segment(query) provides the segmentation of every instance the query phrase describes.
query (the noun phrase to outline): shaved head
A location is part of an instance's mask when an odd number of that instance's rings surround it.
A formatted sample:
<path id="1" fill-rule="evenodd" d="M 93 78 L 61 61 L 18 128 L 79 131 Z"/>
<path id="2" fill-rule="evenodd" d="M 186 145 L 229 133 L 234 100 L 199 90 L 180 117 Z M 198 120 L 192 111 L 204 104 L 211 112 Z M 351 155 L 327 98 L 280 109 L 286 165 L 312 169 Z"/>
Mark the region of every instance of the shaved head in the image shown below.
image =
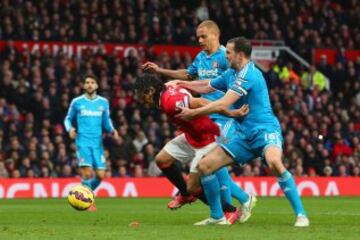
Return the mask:
<path id="1" fill-rule="evenodd" d="M 206 28 L 212 33 L 218 36 L 220 36 L 220 30 L 218 26 L 214 21 L 210 20 L 206 20 L 202 22 L 198 25 L 198 29 L 201 28 Z"/>

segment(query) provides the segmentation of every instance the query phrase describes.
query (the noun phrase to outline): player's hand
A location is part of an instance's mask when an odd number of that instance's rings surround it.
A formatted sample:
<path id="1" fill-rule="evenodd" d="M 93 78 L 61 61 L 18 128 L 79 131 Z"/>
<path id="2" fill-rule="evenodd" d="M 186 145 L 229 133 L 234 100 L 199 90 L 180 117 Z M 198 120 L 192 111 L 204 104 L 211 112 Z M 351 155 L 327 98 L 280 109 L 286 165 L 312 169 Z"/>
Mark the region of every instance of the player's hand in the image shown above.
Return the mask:
<path id="1" fill-rule="evenodd" d="M 182 81 L 180 80 L 171 80 L 173 81 L 169 81 L 164 84 L 168 87 L 175 87 L 179 85 L 181 85 Z"/>
<path id="2" fill-rule="evenodd" d="M 75 128 L 71 128 L 69 132 L 69 136 L 71 139 L 75 139 L 77 135 L 76 130 Z"/>
<path id="3" fill-rule="evenodd" d="M 250 109 L 249 110 L 249 105 L 247 104 L 245 104 L 240 107 L 242 108 L 236 109 L 231 111 L 231 116 L 236 118 L 237 117 L 242 117 L 248 114 Z"/>
<path id="4" fill-rule="evenodd" d="M 119 140 L 120 138 L 118 131 L 115 129 L 113 133 L 113 137 L 115 140 Z"/>
<path id="5" fill-rule="evenodd" d="M 152 62 L 147 62 L 141 66 L 142 70 L 145 71 L 158 73 L 160 68 L 158 65 Z"/>
<path id="6" fill-rule="evenodd" d="M 179 107 L 179 109 L 182 111 L 178 114 L 174 116 L 177 118 L 179 118 L 183 120 L 188 121 L 192 120 L 194 117 L 193 110 L 188 108 L 183 107 Z"/>

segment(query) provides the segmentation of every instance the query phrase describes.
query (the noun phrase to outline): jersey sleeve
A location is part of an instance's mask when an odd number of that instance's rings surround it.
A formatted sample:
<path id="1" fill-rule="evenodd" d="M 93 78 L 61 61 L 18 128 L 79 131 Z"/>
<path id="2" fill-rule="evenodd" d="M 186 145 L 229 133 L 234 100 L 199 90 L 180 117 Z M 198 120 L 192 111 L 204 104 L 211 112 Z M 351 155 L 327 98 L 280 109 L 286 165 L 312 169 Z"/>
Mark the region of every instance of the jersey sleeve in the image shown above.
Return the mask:
<path id="1" fill-rule="evenodd" d="M 235 78 L 235 80 L 230 88 L 230 90 L 231 90 L 241 96 L 243 96 L 247 95 L 249 91 L 253 88 L 253 81 L 249 81 L 249 77 L 248 66 L 241 70 L 240 72 Z"/>
<path id="2" fill-rule="evenodd" d="M 110 115 L 109 102 L 107 101 L 105 101 L 105 106 L 102 117 L 102 121 L 104 129 L 108 132 L 109 132 L 109 133 L 114 131 L 114 127 L 111 120 Z"/>
<path id="3" fill-rule="evenodd" d="M 192 63 L 187 69 L 187 73 L 192 76 L 198 76 L 198 67 L 200 59 L 199 54 L 198 54 Z"/>
<path id="4" fill-rule="evenodd" d="M 76 115 L 76 102 L 73 98 L 70 105 L 66 116 L 64 120 L 64 125 L 67 132 L 69 132 L 72 127 L 73 129 L 73 124 L 72 124 L 74 119 Z"/>
<path id="5" fill-rule="evenodd" d="M 228 71 L 225 71 L 224 73 L 217 77 L 213 79 L 211 79 L 209 83 L 210 87 L 214 89 L 225 93 L 227 90 L 227 81 Z"/>

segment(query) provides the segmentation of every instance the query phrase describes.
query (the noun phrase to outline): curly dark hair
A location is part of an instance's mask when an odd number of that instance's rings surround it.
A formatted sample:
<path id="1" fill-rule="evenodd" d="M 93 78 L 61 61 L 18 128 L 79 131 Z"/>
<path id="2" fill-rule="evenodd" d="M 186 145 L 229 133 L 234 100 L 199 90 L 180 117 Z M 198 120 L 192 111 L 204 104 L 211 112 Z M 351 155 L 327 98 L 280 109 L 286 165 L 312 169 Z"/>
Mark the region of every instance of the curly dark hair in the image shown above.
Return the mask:
<path id="1" fill-rule="evenodd" d="M 150 88 L 154 88 L 155 92 L 153 96 L 153 100 L 154 102 L 158 102 L 160 97 L 161 92 L 165 90 L 166 87 L 164 83 L 153 74 L 145 73 L 137 77 L 134 87 L 134 90 L 136 90 L 138 94 L 147 94 Z"/>

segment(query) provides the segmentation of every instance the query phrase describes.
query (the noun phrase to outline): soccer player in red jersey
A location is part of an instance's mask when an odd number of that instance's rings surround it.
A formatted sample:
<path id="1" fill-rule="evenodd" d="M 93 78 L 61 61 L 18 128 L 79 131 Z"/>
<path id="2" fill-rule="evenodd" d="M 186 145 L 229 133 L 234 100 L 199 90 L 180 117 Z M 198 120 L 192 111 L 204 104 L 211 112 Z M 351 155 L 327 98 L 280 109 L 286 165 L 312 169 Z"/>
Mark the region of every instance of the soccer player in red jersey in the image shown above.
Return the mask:
<path id="1" fill-rule="evenodd" d="M 197 164 L 199 160 L 217 146 L 216 137 L 220 135 L 220 130 L 217 124 L 212 121 L 208 116 L 204 116 L 187 121 L 185 121 L 176 117 L 182 107 L 193 108 L 197 108 L 205 105 L 210 102 L 205 99 L 192 97 L 190 93 L 184 88 L 171 86 L 167 86 L 153 75 L 146 73 L 136 79 L 135 89 L 142 103 L 149 107 L 157 107 L 165 113 L 169 119 L 182 133 L 166 144 L 156 157 L 156 162 L 164 174 L 179 190 L 182 203 L 192 203 L 197 199 L 192 195 L 195 195 L 200 187 L 199 175 L 197 171 Z M 185 182 L 181 174 L 174 163 L 176 160 L 185 163 L 190 163 L 190 172 L 187 184 Z M 228 111 L 225 108 L 223 114 L 234 117 L 244 116 L 248 111 L 247 105 L 237 110 Z M 206 202 L 205 196 L 197 195 L 202 201 Z M 231 215 L 227 219 L 231 224 L 237 219 L 230 220 Z M 225 203 L 223 207 L 225 212 L 229 204 Z"/>

